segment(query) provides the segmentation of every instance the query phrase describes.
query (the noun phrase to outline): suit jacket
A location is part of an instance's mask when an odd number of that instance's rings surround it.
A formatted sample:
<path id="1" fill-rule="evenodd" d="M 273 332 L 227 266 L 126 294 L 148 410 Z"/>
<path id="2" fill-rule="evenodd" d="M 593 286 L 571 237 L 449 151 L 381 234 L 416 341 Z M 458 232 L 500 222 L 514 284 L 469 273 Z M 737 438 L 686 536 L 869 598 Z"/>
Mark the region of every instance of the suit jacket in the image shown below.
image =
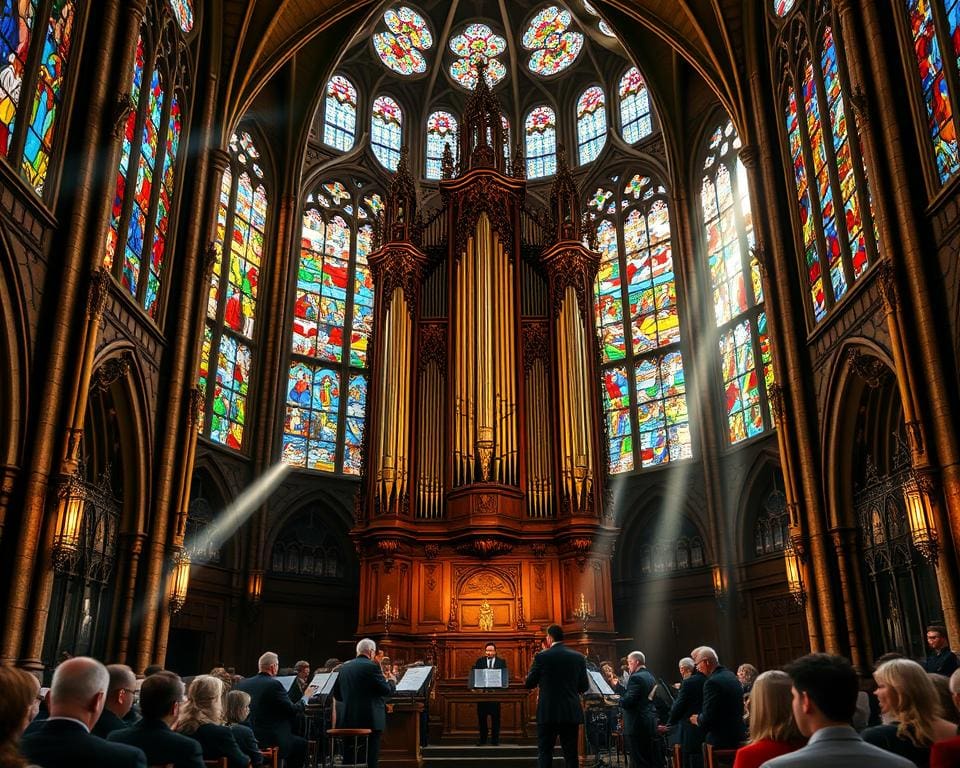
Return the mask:
<path id="1" fill-rule="evenodd" d="M 292 727 L 299 709 L 289 698 L 281 682 L 271 675 L 261 673 L 256 676 L 244 679 L 237 685 L 238 689 L 251 695 L 250 714 L 250 721 L 257 740 L 263 746 L 279 746 L 284 754 L 289 751 L 292 735 Z"/>
<path id="2" fill-rule="evenodd" d="M 718 666 L 706 680 L 703 687 L 703 704 L 700 712 L 699 723 L 705 734 L 705 741 L 717 748 L 737 748 L 745 738 L 746 731 L 743 719 L 744 709 L 742 687 L 734 673 L 722 666 Z"/>
<path id="3" fill-rule="evenodd" d="M 112 731 L 123 729 L 129 725 L 114 713 L 105 707 L 103 712 L 92 730 L 93 734 L 105 740 Z"/>
<path id="4" fill-rule="evenodd" d="M 114 731 L 108 736 L 108 741 L 137 747 L 145 753 L 148 765 L 153 766 L 172 763 L 175 768 L 204 768 L 201 746 L 196 740 L 173 731 L 161 720 L 153 720 L 143 719 L 136 724 L 125 729 Z"/>
<path id="5" fill-rule="evenodd" d="M 258 766 L 263 764 L 263 755 L 260 749 L 253 732 L 249 726 L 239 723 L 229 725 L 230 729 L 238 746 L 250 759 L 251 765 Z"/>
<path id="6" fill-rule="evenodd" d="M 930 768 L 952 768 L 960 764 L 960 736 L 932 744 L 930 755 Z"/>
<path id="7" fill-rule="evenodd" d="M 789 754 L 768 760 L 762 768 L 827 768 L 831 766 L 843 766 L 843 768 L 915 768 L 914 764 L 904 758 L 864 742 L 851 726 L 834 726 L 820 729 L 811 736 L 806 746 Z"/>
<path id="8" fill-rule="evenodd" d="M 23 736 L 20 743 L 20 751 L 29 762 L 47 768 L 74 768 L 78 766 L 89 766 L 99 768 L 146 768 L 147 761 L 143 751 L 130 746 L 110 743 L 89 733 L 80 723 L 69 720 L 54 719 L 44 721 L 41 727 L 31 734 Z"/>
<path id="9" fill-rule="evenodd" d="M 309 685 L 311 679 L 309 679 L 302 685 L 299 677 L 296 677 L 291 684 L 287 692 L 289 699 L 295 704 L 302 700 L 304 692 Z"/>
<path id="10" fill-rule="evenodd" d="M 201 746 L 204 760 L 216 760 L 224 757 L 228 758 L 230 768 L 246 768 L 251 762 L 250 758 L 238 745 L 231 728 L 210 723 L 202 725 L 193 733 L 185 734 L 196 740 Z"/>
<path id="11" fill-rule="evenodd" d="M 689 722 L 690 715 L 701 713 L 703 702 L 703 689 L 707 679 L 702 673 L 696 671 L 682 681 L 678 695 L 672 706 L 667 724 L 674 726 L 679 725 L 679 737 L 678 742 L 685 753 L 696 755 L 700 754 L 705 735 L 703 729 Z"/>
<path id="12" fill-rule="evenodd" d="M 629 676 L 624 695 L 621 696 L 620 704 L 623 711 L 624 734 L 632 736 L 650 736 L 655 732 L 658 721 L 655 706 L 649 697 L 657 683 L 654 677 L 646 668 L 641 668 Z"/>
<path id="13" fill-rule="evenodd" d="M 364 656 L 358 656 L 341 667 L 331 695 L 343 704 L 342 720 L 338 713 L 337 728 L 368 728 L 374 731 L 384 731 L 386 723 L 386 712 L 385 699 L 393 694 L 395 685 L 385 679 L 379 664 Z"/>
<path id="14" fill-rule="evenodd" d="M 529 689 L 539 686 L 539 698 L 537 708 L 537 724 L 576 724 L 582 722 L 583 716 L 579 695 L 589 689 L 585 656 L 568 648 L 561 642 L 555 642 L 551 647 L 536 654 L 525 681 L 525 687 Z"/>
<path id="15" fill-rule="evenodd" d="M 924 662 L 924 667 L 927 672 L 939 674 L 950 677 L 954 671 L 958 668 L 958 660 L 956 654 L 947 646 L 939 652 L 929 655 Z"/>

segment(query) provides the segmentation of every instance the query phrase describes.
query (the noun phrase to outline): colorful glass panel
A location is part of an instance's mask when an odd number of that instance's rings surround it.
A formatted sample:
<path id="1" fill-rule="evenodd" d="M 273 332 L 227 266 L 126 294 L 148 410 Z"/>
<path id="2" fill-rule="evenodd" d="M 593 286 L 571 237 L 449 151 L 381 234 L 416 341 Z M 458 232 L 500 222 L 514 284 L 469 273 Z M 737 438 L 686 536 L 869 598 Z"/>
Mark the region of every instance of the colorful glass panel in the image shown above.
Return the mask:
<path id="1" fill-rule="evenodd" d="M 344 474 L 359 475 L 362 468 L 362 454 L 361 450 L 367 397 L 367 378 L 363 375 L 352 375 L 349 380 L 346 407 L 346 415 L 344 441 L 343 470 Z"/>
<path id="2" fill-rule="evenodd" d="M 522 44 L 525 49 L 533 52 L 528 63 L 528 69 L 541 76 L 555 75 L 568 67 L 576 60 L 583 46 L 584 38 L 581 33 L 569 30 L 572 20 L 570 12 L 557 6 L 547 6 L 539 11 L 530 22 L 522 37 Z"/>
<path id="3" fill-rule="evenodd" d="M 476 62 L 483 60 L 486 64 L 485 80 L 491 88 L 503 80 L 507 71 L 505 66 L 497 57 L 504 53 L 507 47 L 505 39 L 495 33 L 487 24 L 475 23 L 467 26 L 462 32 L 451 39 L 449 45 L 451 51 L 458 57 L 450 66 L 450 75 L 457 84 L 468 91 L 475 90 L 477 83 Z"/>
<path id="4" fill-rule="evenodd" d="M 290 367 L 288 375 L 286 404 L 282 444 L 282 460 L 291 465 L 330 472 L 335 471 L 340 397 L 340 375 L 335 369 L 312 366 L 302 362 L 293 362 Z"/>
<path id="5" fill-rule="evenodd" d="M 19 103 L 22 90 L 22 81 L 31 41 L 38 0 L 19 1 L 7 0 L 3 4 L 0 14 L 0 62 L 4 63 L 0 71 L 0 155 L 7 156 L 15 126 L 15 116 Z"/>
<path id="6" fill-rule="evenodd" d="M 341 75 L 335 75 L 327 84 L 324 112 L 324 143 L 340 151 L 346 151 L 353 147 L 355 139 L 357 108 L 357 92 L 351 82 Z"/>
<path id="7" fill-rule="evenodd" d="M 426 179 L 439 180 L 442 176 L 442 161 L 444 148 L 448 143 L 455 160 L 457 155 L 458 143 L 458 124 L 456 119 L 451 113 L 444 111 L 437 111 L 430 115 L 427 122 L 426 171 Z"/>
<path id="8" fill-rule="evenodd" d="M 634 469 L 633 438 L 629 398 L 630 383 L 626 367 L 619 366 L 603 370 L 603 401 L 609 441 L 609 467 L 612 474 L 630 471 Z"/>
<path id="9" fill-rule="evenodd" d="M 580 163 L 584 164 L 595 160 L 605 145 L 607 125 L 604 92 L 600 87 L 594 86 L 585 90 L 578 100 L 577 111 L 578 149 Z"/>
<path id="10" fill-rule="evenodd" d="M 375 156 L 382 165 L 389 170 L 395 171 L 399 162 L 402 139 L 402 111 L 397 102 L 388 96 L 381 96 L 374 101 L 371 122 L 371 147 Z"/>
<path id="11" fill-rule="evenodd" d="M 603 219 L 597 227 L 597 247 L 600 254 L 600 262 L 595 291 L 595 306 L 600 332 L 603 363 L 626 358 L 621 272 L 617 229 L 614 223 L 608 219 Z"/>
<path id="12" fill-rule="evenodd" d="M 528 177 L 532 179 L 548 176 L 556 173 L 556 119 L 554 111 L 550 107 L 540 106 L 533 109 L 527 117 L 525 123 L 526 145 L 526 158 Z"/>
<path id="13" fill-rule="evenodd" d="M 192 30 L 194 25 L 194 14 L 192 4 L 189 0 L 169 0 L 171 8 L 182 31 L 186 34 Z"/>
<path id="14" fill-rule="evenodd" d="M 366 258 L 372 250 L 373 238 L 373 228 L 369 225 L 363 225 L 358 230 L 357 237 L 354 281 L 353 304 L 351 322 L 350 365 L 357 367 L 366 367 L 367 361 L 368 343 L 373 325 L 374 291 L 372 274 Z"/>
<path id="15" fill-rule="evenodd" d="M 210 436 L 211 440 L 236 450 L 241 450 L 245 418 L 246 402 L 249 384 L 252 356 L 250 348 L 228 335 L 221 335 L 218 351 L 216 374 L 212 394 Z"/>
<path id="16" fill-rule="evenodd" d="M 743 268 L 743 257 L 737 223 L 736 210 L 729 170 L 725 164 L 721 164 L 713 177 L 705 176 L 702 183 L 701 198 L 706 234 L 707 255 L 713 293 L 716 324 L 721 325 L 747 310 L 748 304 L 747 290 Z"/>
<path id="17" fill-rule="evenodd" d="M 792 9 L 795 4 L 796 0 L 774 0 L 773 7 L 777 16 L 782 17 L 786 16 Z"/>
<path id="18" fill-rule="evenodd" d="M 729 442 L 733 444 L 762 433 L 764 427 L 756 362 L 754 352 L 752 323 L 746 318 L 721 335 L 719 344 L 728 427 Z"/>
<path id="19" fill-rule="evenodd" d="M 231 170 L 229 166 L 224 172 L 221 184 L 221 191 L 218 206 L 215 246 L 216 252 L 212 270 L 210 288 L 208 292 L 207 311 L 207 318 L 215 321 L 218 315 L 220 300 L 220 284 L 222 255 L 226 242 L 226 229 L 232 197 L 233 183 Z"/>
<path id="20" fill-rule="evenodd" d="M 151 316 L 155 316 L 163 264 L 166 248 L 169 219 L 173 197 L 175 168 L 182 128 L 182 118 L 179 99 L 175 94 L 172 100 L 166 133 L 166 146 L 159 197 L 154 222 L 154 234 L 148 278 L 144 302 L 144 307 Z"/>
<path id="21" fill-rule="evenodd" d="M 616 38 L 616 34 L 610 26 L 603 20 L 598 21 L 598 28 L 601 33 L 607 37 Z"/>
<path id="22" fill-rule="evenodd" d="M 411 8 L 403 6 L 396 9 L 388 9 L 383 17 L 387 30 L 375 34 L 373 40 L 375 49 L 382 62 L 391 70 L 401 75 L 408 76 L 416 74 L 423 74 L 426 70 L 426 60 L 421 52 L 430 49 L 433 44 L 432 35 L 423 17 Z"/>
<path id="23" fill-rule="evenodd" d="M 636 143 L 652 133 L 652 120 L 648 89 L 638 68 L 633 67 L 624 74 L 619 85 L 620 110 L 622 134 L 625 141 L 630 144 Z"/>
<path id="24" fill-rule="evenodd" d="M 641 466 L 645 467 L 658 465 L 691 457 L 692 449 L 682 356 L 678 350 L 640 360 L 635 366 L 635 382 L 637 401 L 637 426 L 640 443 Z"/>

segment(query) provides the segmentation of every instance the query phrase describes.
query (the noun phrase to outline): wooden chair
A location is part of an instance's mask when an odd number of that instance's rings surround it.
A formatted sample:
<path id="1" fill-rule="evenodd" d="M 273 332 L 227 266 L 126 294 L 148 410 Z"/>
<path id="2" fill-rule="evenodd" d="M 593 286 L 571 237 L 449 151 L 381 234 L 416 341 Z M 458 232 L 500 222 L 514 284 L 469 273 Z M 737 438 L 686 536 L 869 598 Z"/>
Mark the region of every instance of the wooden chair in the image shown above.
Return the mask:
<path id="1" fill-rule="evenodd" d="M 681 744 L 673 744 L 671 768 L 683 768 L 683 758 Z"/>
<path id="2" fill-rule="evenodd" d="M 279 768 L 279 748 L 276 746 L 261 750 L 264 760 L 263 764 L 264 768 Z"/>
<path id="3" fill-rule="evenodd" d="M 222 757 L 222 758 L 211 760 L 204 760 L 204 766 L 207 768 L 229 768 L 229 763 L 227 757 Z"/>
<path id="4" fill-rule="evenodd" d="M 329 753 L 332 765 L 335 752 L 335 743 L 339 738 L 343 743 L 344 751 L 342 768 L 368 768 L 366 758 L 368 751 L 368 740 L 373 730 L 364 728 L 333 728 L 327 730 L 326 734 L 330 742 Z M 348 745 L 352 746 L 354 762 L 347 762 L 347 749 Z M 363 747 L 363 763 L 356 760 L 361 743 Z"/>
<path id="5" fill-rule="evenodd" d="M 737 748 L 731 749 L 715 749 L 711 744 L 705 744 L 705 768 L 722 768 L 732 766 L 737 752 Z"/>

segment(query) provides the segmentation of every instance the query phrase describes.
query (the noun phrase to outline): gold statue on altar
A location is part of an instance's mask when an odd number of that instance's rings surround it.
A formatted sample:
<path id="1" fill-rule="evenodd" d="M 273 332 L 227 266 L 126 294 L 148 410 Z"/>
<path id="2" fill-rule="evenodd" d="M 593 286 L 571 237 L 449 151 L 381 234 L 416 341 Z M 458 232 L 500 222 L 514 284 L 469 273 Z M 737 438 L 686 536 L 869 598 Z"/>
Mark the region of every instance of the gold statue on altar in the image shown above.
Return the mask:
<path id="1" fill-rule="evenodd" d="M 480 630 L 487 632 L 492 631 L 494 626 L 494 611 L 487 600 L 483 600 L 479 610 L 478 623 Z"/>

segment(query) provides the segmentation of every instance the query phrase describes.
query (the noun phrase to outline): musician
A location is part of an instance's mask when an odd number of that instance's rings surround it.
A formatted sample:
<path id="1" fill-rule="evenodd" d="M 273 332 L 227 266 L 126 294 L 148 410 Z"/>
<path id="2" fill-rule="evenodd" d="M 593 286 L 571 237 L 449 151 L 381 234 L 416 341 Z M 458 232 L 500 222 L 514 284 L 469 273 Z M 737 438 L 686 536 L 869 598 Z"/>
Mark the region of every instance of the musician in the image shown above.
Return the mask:
<path id="1" fill-rule="evenodd" d="M 499 745 L 501 707 L 500 702 L 491 700 L 478 702 L 477 709 L 479 728 L 479 739 L 476 746 L 485 746 L 487 742 L 488 728 L 488 717 L 490 721 L 491 746 Z M 507 670 L 506 661 L 497 655 L 496 646 L 494 642 L 488 642 L 485 647 L 483 656 L 479 658 L 473 666 L 474 670 L 485 669 Z M 494 695 L 485 693 L 486 697 Z"/>

